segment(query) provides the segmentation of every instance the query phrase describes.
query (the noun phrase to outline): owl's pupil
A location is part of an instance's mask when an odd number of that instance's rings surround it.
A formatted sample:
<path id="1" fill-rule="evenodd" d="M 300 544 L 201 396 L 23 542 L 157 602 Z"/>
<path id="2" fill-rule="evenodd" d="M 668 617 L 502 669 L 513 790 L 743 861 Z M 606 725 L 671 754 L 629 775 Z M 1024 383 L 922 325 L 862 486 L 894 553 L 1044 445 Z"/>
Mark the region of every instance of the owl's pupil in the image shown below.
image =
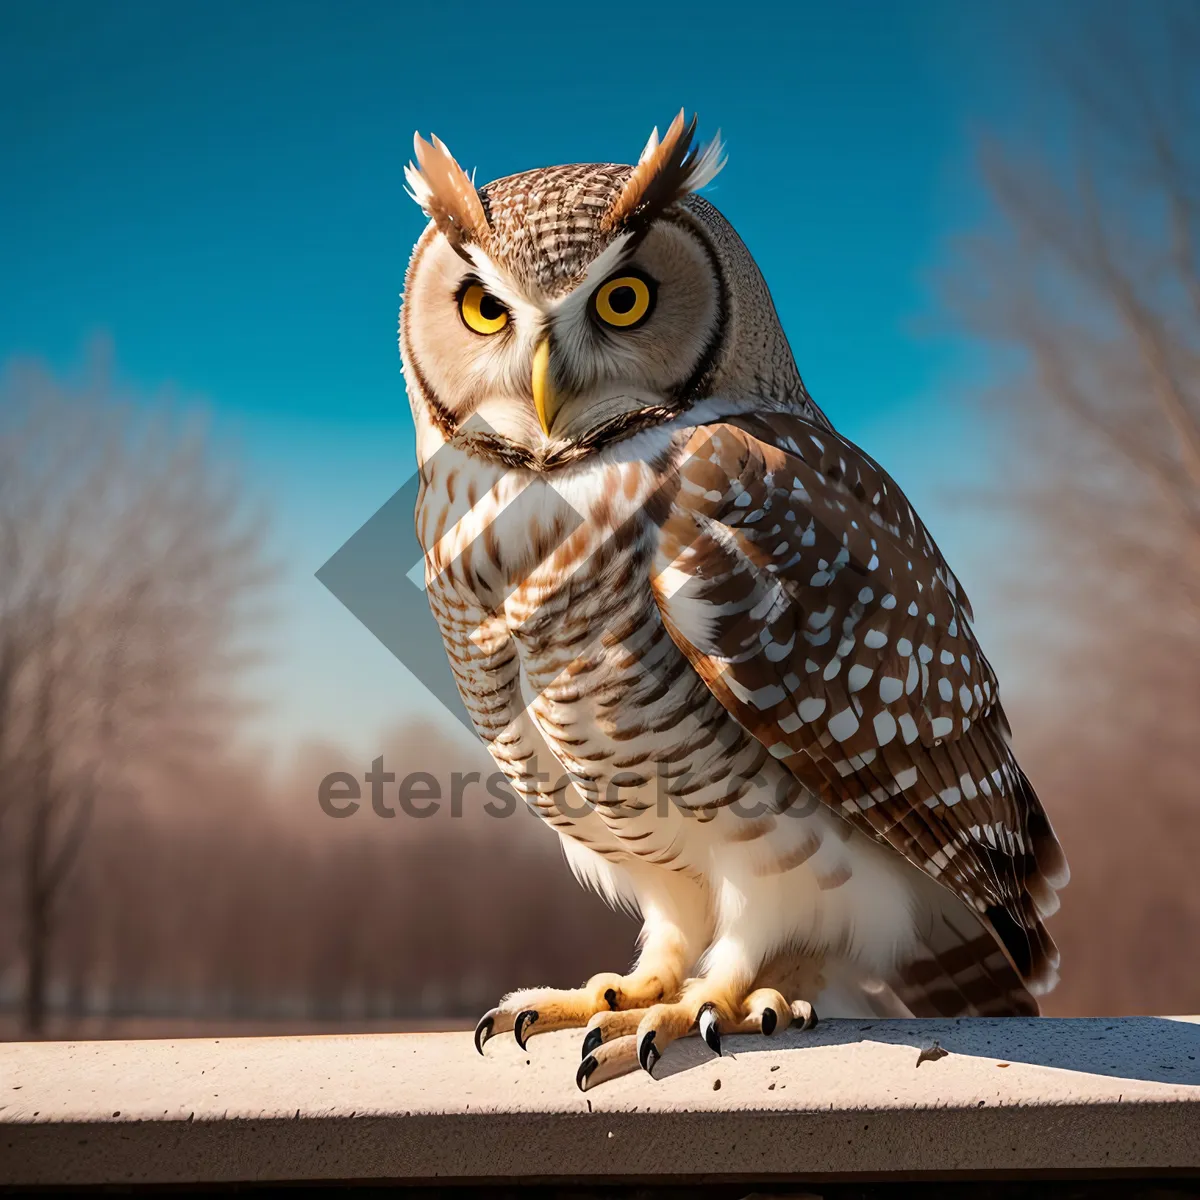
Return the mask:
<path id="1" fill-rule="evenodd" d="M 631 311 L 636 303 L 636 295 L 634 289 L 628 286 L 622 286 L 613 290 L 608 299 L 609 306 L 616 314 L 625 314 Z"/>
<path id="2" fill-rule="evenodd" d="M 486 292 L 479 301 L 479 311 L 482 318 L 486 321 L 493 321 L 499 319 L 504 313 L 503 307 L 497 299 Z"/>

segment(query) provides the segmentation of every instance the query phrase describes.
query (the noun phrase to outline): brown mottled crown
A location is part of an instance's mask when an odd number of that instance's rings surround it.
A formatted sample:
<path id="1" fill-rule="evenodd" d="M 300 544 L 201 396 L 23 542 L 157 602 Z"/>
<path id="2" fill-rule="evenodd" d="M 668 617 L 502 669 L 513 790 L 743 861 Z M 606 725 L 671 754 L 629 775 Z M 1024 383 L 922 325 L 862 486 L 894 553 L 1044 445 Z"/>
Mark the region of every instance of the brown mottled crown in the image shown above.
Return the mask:
<path id="1" fill-rule="evenodd" d="M 493 181 L 480 190 L 492 231 L 487 248 L 489 255 L 513 274 L 552 294 L 573 284 L 621 229 L 604 230 L 603 218 L 616 201 L 635 168 L 617 164 L 575 164 L 532 170 Z"/>

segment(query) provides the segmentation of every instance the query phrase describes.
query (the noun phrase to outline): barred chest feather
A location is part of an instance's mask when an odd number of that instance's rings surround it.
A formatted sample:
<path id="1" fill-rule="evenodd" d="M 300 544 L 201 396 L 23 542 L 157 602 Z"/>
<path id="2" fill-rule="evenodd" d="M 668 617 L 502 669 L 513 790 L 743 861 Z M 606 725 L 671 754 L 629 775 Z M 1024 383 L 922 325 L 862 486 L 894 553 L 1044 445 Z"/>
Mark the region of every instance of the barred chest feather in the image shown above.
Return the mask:
<path id="1" fill-rule="evenodd" d="M 523 707 L 555 760 L 520 764 L 529 773 L 556 775 L 538 783 L 535 798 L 560 793 L 564 776 L 619 841 L 631 832 L 628 823 L 668 794 L 703 822 L 753 780 L 769 757 L 715 699 L 665 630 L 654 594 L 660 521 L 670 498 L 658 494 L 663 474 L 641 456 L 594 461 L 549 477 L 500 469 L 442 450 L 428 473 L 417 525 L 427 552 L 427 577 L 434 609 L 452 651 L 470 671 L 459 670 L 459 686 L 493 751 L 519 735 L 515 729 L 499 729 L 485 699 L 506 696 L 503 715 L 520 726 Z M 641 853 L 676 839 L 666 828 L 650 844 Z M 453 509 L 457 522 L 443 519 Z"/>

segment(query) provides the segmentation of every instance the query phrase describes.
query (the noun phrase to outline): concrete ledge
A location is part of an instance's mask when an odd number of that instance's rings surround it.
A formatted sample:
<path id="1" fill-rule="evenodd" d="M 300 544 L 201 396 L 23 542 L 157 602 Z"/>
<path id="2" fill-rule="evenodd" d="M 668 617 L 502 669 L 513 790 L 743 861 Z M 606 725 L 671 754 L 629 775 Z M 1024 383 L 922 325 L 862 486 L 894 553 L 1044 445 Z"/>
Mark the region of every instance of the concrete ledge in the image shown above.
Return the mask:
<path id="1" fill-rule="evenodd" d="M 480 1059 L 466 1033 L 132 1042 L 0 1044 L 0 1183 L 32 1185 L 300 1181 L 735 1180 L 1117 1174 L 1200 1174 L 1200 1024 L 1193 1019 L 1130 1018 L 1100 1020 L 827 1021 L 808 1034 L 728 1038 L 726 1056 L 716 1060 L 696 1038 L 671 1046 L 651 1079 L 639 1072 L 581 1095 L 573 1085 L 581 1037 L 573 1032 L 534 1037 L 523 1054 L 508 1035 L 494 1039 Z M 948 1055 L 918 1063 L 919 1051 L 936 1040 Z"/>

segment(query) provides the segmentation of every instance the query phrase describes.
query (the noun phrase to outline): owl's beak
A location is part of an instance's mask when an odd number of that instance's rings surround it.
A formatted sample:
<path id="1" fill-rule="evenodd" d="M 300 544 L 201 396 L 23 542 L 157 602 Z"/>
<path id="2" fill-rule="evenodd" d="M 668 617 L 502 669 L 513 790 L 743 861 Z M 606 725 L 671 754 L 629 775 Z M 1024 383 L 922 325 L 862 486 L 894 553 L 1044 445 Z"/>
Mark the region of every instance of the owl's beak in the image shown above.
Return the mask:
<path id="1" fill-rule="evenodd" d="M 561 397 L 555 388 L 550 366 L 550 342 L 548 337 L 544 337 L 538 344 L 534 353 L 532 373 L 532 390 L 535 409 L 543 432 L 549 437 L 556 414 L 561 406 Z"/>

